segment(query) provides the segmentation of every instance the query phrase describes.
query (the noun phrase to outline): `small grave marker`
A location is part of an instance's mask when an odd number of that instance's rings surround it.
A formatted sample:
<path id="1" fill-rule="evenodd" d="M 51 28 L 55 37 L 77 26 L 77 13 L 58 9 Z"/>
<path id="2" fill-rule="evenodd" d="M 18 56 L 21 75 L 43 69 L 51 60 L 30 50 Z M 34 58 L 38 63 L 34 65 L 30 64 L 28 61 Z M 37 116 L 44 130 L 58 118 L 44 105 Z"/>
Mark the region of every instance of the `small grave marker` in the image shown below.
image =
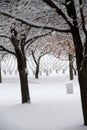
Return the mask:
<path id="1" fill-rule="evenodd" d="M 67 83 L 66 86 L 66 90 L 67 94 L 73 94 L 73 83 Z"/>

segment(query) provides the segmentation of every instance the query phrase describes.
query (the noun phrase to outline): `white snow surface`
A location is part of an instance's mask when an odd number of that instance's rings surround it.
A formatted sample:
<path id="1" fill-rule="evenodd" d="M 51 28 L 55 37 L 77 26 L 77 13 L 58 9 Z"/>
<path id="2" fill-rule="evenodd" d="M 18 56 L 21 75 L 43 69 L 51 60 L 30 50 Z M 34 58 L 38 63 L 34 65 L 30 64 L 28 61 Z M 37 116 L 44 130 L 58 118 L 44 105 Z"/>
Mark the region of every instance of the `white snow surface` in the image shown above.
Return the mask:
<path id="1" fill-rule="evenodd" d="M 0 130 L 87 130 L 87 127 L 83 125 L 83 119 L 81 107 L 79 85 L 78 87 L 77 77 L 72 81 L 73 85 L 73 90 L 74 88 L 73 94 L 67 94 L 66 91 L 66 84 L 70 82 L 67 74 L 56 74 L 46 77 L 40 77 L 40 79 L 34 79 L 34 77 L 29 77 L 29 83 L 31 99 L 31 104 L 21 104 L 20 84 L 17 76 L 15 77 L 3 77 L 3 82 L 0 86 Z"/>

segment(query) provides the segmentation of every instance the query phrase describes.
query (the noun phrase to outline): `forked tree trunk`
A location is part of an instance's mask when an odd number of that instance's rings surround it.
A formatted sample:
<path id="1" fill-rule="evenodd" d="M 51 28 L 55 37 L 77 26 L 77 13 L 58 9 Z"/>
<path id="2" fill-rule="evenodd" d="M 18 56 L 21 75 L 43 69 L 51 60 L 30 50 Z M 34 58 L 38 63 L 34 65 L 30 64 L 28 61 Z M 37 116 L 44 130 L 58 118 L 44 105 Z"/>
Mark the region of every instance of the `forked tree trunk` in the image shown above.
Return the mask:
<path id="1" fill-rule="evenodd" d="M 30 97 L 28 85 L 28 78 L 26 70 L 26 59 L 24 51 L 24 47 L 25 37 L 23 37 L 23 38 L 20 43 L 19 40 L 17 38 L 17 32 L 13 27 L 11 30 L 12 36 L 11 37 L 11 41 L 15 49 L 15 52 L 17 60 L 17 65 L 19 73 L 21 88 L 21 93 L 22 99 L 22 103 L 30 103 Z"/>

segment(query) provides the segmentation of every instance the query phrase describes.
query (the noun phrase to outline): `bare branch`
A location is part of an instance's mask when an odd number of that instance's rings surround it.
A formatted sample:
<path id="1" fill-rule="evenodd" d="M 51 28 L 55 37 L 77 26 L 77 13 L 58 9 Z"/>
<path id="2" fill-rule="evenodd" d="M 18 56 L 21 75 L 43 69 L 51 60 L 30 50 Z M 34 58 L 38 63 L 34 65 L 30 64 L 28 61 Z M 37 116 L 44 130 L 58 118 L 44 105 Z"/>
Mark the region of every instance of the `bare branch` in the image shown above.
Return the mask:
<path id="1" fill-rule="evenodd" d="M 46 51 L 48 52 L 44 52 L 39 58 L 40 58 L 47 54 L 51 52 L 52 51 Z"/>
<path id="2" fill-rule="evenodd" d="M 35 58 L 34 51 L 32 49 L 31 53 L 32 51 L 32 56 L 34 61 L 36 65 L 38 64 Z"/>
<path id="3" fill-rule="evenodd" d="M 29 43 L 26 48 L 25 51 L 29 48 L 29 46 L 37 39 L 31 39 L 33 40 L 29 41 Z"/>
<path id="4" fill-rule="evenodd" d="M 0 45 L 0 51 L 4 51 L 16 56 L 17 55 L 13 52 Z"/>
<path id="5" fill-rule="evenodd" d="M 0 35 L 0 37 L 1 37 L 5 38 L 10 39 L 10 37 L 5 35 Z"/>

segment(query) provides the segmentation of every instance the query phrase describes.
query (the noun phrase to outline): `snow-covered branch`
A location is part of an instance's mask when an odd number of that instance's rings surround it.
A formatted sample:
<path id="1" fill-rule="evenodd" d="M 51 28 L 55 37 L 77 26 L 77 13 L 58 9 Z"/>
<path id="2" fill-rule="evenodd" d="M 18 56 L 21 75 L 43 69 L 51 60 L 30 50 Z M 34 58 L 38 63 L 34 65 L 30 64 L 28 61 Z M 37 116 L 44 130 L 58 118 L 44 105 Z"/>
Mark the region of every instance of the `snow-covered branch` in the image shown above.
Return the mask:
<path id="1" fill-rule="evenodd" d="M 13 52 L 9 50 L 1 45 L 0 46 L 0 51 L 4 51 L 11 54 L 16 56 L 17 55 Z"/>
<path id="2" fill-rule="evenodd" d="M 35 40 L 39 38 L 47 35 L 51 33 L 52 31 L 46 33 L 45 34 L 41 34 L 28 39 L 25 43 L 25 45 L 33 40 L 35 41 Z"/>
<path id="3" fill-rule="evenodd" d="M 38 23 L 36 23 L 28 21 L 22 19 L 17 17 L 5 12 L 1 12 L 0 10 L 0 14 L 1 14 L 8 17 L 16 20 L 22 23 L 30 26 L 33 27 L 37 28 L 50 29 L 53 31 L 64 32 L 71 32 L 71 30 L 69 29 L 63 29 L 56 27 L 58 26 L 47 25 L 49 24 L 46 25 Z"/>
<path id="4" fill-rule="evenodd" d="M 67 17 L 61 9 L 51 0 L 41 0 L 43 1 L 49 5 L 50 7 L 54 8 L 59 15 L 61 15 L 66 22 L 69 26 L 70 27 L 72 28 L 73 26 L 71 22 L 69 21 Z"/>
<path id="5" fill-rule="evenodd" d="M 5 35 L 1 35 L 0 33 L 0 37 L 1 37 L 5 38 L 10 39 L 10 37 Z"/>

